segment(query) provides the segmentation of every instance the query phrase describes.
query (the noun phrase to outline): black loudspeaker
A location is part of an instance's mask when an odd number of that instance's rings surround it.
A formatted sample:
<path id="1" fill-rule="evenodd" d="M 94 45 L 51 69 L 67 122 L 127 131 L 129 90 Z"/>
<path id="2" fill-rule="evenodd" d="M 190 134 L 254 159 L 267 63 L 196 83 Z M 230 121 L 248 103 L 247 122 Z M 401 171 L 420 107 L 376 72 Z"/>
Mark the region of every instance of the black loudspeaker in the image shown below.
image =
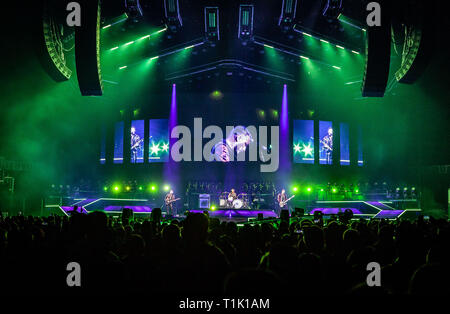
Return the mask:
<path id="1" fill-rule="evenodd" d="M 161 221 L 162 213 L 161 208 L 154 208 L 151 213 L 151 220 L 155 222 L 159 222 Z"/>
<path id="2" fill-rule="evenodd" d="M 263 220 L 264 218 L 264 217 L 263 213 L 258 213 L 257 216 L 257 220 Z"/>
<path id="3" fill-rule="evenodd" d="M 400 21 L 396 21 L 398 26 L 398 30 L 397 34 L 393 34 L 394 42 L 403 42 L 402 48 L 402 59 L 401 66 L 395 74 L 396 79 L 399 83 L 412 84 L 421 76 L 429 62 L 433 51 L 433 46 L 435 30 L 434 22 L 436 10 L 432 3 L 425 1 L 414 1 L 413 5 L 408 6 L 408 10 L 403 10 L 404 4 L 399 2 L 394 2 L 399 6 L 395 12 L 400 12 L 401 16 Z"/>
<path id="4" fill-rule="evenodd" d="M 381 14 L 381 26 L 369 26 L 366 31 L 365 52 L 366 56 L 364 74 L 362 86 L 362 97 L 383 97 L 386 89 L 389 73 L 391 46 L 391 16 L 390 1 L 384 0 L 379 2 L 382 9 Z"/>
<path id="5" fill-rule="evenodd" d="M 281 209 L 280 218 L 282 220 L 290 221 L 289 220 L 289 211 L 285 209 L 283 209 L 282 211 Z"/>
<path id="6" fill-rule="evenodd" d="M 134 213 L 132 209 L 128 208 L 123 208 L 122 211 L 122 224 L 127 224 L 134 219 Z"/>
<path id="7" fill-rule="evenodd" d="M 303 217 L 304 215 L 304 211 L 306 211 L 302 208 L 295 208 L 294 213 L 295 216 L 298 217 Z"/>
<path id="8" fill-rule="evenodd" d="M 77 75 L 80 91 L 83 96 L 101 96 L 103 91 L 100 66 L 100 0 L 78 0 L 82 9 L 81 14 L 81 26 L 75 26 L 75 52 Z"/>

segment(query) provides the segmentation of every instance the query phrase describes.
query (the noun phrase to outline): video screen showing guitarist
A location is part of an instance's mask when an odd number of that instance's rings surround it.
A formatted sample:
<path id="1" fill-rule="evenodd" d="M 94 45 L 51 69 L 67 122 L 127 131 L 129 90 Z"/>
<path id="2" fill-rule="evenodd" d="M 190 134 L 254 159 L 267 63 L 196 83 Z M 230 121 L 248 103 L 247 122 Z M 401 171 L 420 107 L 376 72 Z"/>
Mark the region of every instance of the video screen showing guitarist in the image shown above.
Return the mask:
<path id="1" fill-rule="evenodd" d="M 172 216 L 175 214 L 174 203 L 179 199 L 176 199 L 174 194 L 173 190 L 169 190 L 171 191 L 167 194 L 166 193 L 165 200 L 166 212 L 168 216 Z"/>
<path id="2" fill-rule="evenodd" d="M 321 142 L 323 145 L 323 150 L 325 153 L 326 160 L 326 164 L 332 164 L 333 143 L 333 129 L 331 128 L 329 128 L 327 134 L 322 138 Z"/>
<path id="3" fill-rule="evenodd" d="M 136 131 L 135 127 L 131 127 L 131 139 L 130 143 L 131 143 L 130 147 L 131 157 L 131 163 L 137 163 L 138 161 L 138 157 L 142 157 L 142 144 L 143 140 L 136 132 Z"/>

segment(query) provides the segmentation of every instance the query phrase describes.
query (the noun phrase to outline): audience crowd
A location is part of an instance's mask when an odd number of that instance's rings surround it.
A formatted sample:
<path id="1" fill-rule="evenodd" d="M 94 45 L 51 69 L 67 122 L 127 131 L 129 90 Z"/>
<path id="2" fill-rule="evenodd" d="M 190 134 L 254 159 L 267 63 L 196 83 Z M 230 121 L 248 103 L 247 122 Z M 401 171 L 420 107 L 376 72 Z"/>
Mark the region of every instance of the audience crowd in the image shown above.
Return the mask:
<path id="1" fill-rule="evenodd" d="M 130 294 L 145 295 L 156 294 L 185 295 L 251 295 L 260 296 L 283 295 L 337 295 L 360 294 L 376 295 L 393 294 L 423 294 L 436 295 L 449 293 L 449 263 L 450 223 L 445 220 L 425 220 L 423 216 L 414 221 L 365 220 L 361 219 L 316 221 L 305 218 L 295 218 L 239 225 L 234 222 L 219 221 L 204 214 L 188 214 L 184 220 L 137 219 L 113 218 L 100 211 L 87 214 L 74 213 L 71 217 L 52 216 L 48 217 L 17 216 L 0 218 L 0 283 L 3 293 L 13 294 L 34 293 L 50 295 L 55 294 L 100 294 L 115 295 Z M 81 267 L 81 288 L 69 288 L 65 282 L 69 271 L 65 268 L 69 262 L 77 262 Z M 367 287 L 366 278 L 370 272 L 366 265 L 375 261 L 381 265 L 381 287 Z"/>

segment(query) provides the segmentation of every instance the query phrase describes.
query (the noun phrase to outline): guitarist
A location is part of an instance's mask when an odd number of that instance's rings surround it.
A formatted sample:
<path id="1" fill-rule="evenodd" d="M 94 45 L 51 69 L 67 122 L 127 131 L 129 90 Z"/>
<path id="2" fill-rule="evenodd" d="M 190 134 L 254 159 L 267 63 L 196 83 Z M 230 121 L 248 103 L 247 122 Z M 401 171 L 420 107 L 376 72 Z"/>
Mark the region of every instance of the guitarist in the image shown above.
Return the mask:
<path id="1" fill-rule="evenodd" d="M 167 215 L 172 216 L 174 215 L 174 208 L 175 196 L 173 190 L 169 190 L 171 191 L 165 196 L 165 202 Z"/>
<path id="2" fill-rule="evenodd" d="M 136 163 L 137 161 L 138 155 L 141 149 L 141 145 L 142 141 L 139 135 L 135 133 L 137 132 L 136 131 L 135 127 L 131 127 L 131 163 Z"/>
<path id="3" fill-rule="evenodd" d="M 286 193 L 285 190 L 286 189 L 282 189 L 281 193 L 278 193 L 277 198 L 277 199 L 279 206 L 279 213 L 280 213 L 282 209 L 288 209 L 287 202 L 286 202 L 288 198 Z"/>

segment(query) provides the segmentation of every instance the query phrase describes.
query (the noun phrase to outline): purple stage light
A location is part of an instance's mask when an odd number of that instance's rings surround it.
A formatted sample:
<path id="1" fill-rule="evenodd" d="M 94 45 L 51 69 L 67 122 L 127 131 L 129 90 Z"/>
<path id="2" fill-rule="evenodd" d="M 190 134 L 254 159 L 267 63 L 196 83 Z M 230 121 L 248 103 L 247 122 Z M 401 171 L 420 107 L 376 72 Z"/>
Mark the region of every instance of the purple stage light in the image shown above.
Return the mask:
<path id="1" fill-rule="evenodd" d="M 172 187 L 177 187 L 179 183 L 178 181 L 179 175 L 178 163 L 174 161 L 171 157 L 171 149 L 176 141 L 176 139 L 171 137 L 171 133 L 173 128 L 177 125 L 177 109 L 176 88 L 176 84 L 172 84 L 172 88 L 171 103 L 169 121 L 169 160 L 164 166 L 164 178 L 167 182 L 171 184 Z"/>
<path id="2" fill-rule="evenodd" d="M 288 101 L 287 86 L 288 85 L 284 84 L 282 101 L 280 117 L 280 141 L 279 146 L 280 150 L 279 154 L 280 166 L 279 168 L 283 177 L 283 181 L 288 182 L 289 178 L 285 177 L 289 174 L 291 162 L 290 161 L 289 136 L 289 128 L 288 105 Z"/>

